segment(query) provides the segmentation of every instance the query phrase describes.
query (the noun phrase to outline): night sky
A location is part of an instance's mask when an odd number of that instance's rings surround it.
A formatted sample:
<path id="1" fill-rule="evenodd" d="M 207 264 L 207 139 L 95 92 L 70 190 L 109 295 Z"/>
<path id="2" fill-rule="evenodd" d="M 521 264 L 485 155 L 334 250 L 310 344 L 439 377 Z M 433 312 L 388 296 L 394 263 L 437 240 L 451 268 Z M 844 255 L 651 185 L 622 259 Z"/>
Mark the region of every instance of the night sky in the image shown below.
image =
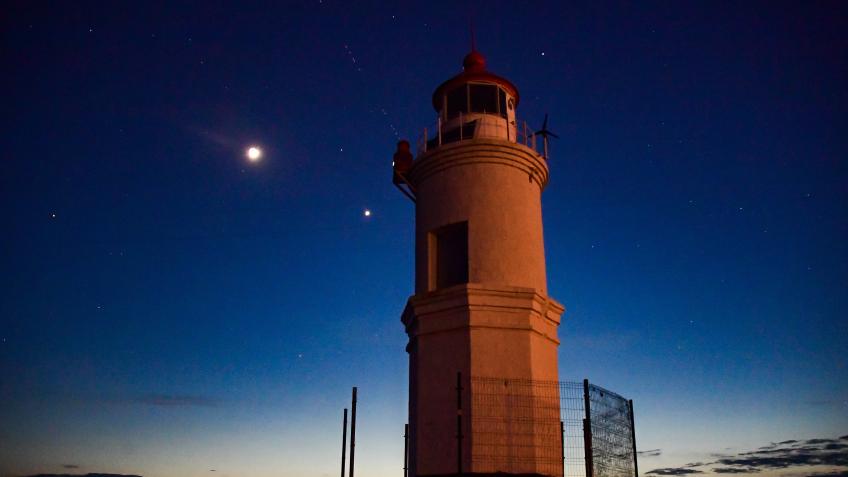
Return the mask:
<path id="1" fill-rule="evenodd" d="M 552 142 L 550 183 L 543 196 L 549 293 L 567 307 L 560 330 L 560 379 L 588 379 L 634 400 L 643 474 L 712 473 L 717 454 L 736 457 L 774 443 L 830 445 L 814 468 L 801 458 L 781 468 L 759 461 L 744 464 L 759 475 L 848 472 L 848 389 L 848 9 L 844 2 L 700 2 L 626 3 L 420 2 L 398 5 L 314 1 L 286 5 L 206 2 L 163 5 L 65 2 L 4 4 L 2 24 L 2 157 L 0 161 L 0 281 L 0 476 L 102 472 L 150 477 L 243 476 L 319 477 L 338 473 L 342 408 L 349 405 L 350 386 L 358 386 L 357 473 L 373 477 L 401 476 L 407 381 L 406 335 L 398 318 L 413 287 L 413 205 L 391 185 L 391 156 L 398 138 L 414 139 L 436 119 L 429 98 L 437 84 L 460 71 L 473 17 L 477 43 L 491 70 L 515 82 L 521 93 L 519 117 L 538 127 L 546 111 L 559 140 Z M 250 145 L 265 152 L 257 163 L 244 157 Z"/>

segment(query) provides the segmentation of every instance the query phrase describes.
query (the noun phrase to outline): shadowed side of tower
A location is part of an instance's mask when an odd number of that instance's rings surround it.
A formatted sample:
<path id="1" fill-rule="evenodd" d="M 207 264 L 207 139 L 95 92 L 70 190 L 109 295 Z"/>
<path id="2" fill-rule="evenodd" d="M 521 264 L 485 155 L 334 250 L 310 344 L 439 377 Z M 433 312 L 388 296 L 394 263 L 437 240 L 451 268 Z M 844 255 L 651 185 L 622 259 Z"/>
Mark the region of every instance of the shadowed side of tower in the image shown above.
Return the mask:
<path id="1" fill-rule="evenodd" d="M 506 427 L 486 421 L 483 405 L 472 380 L 476 378 L 531 381 L 557 381 L 557 329 L 564 307 L 547 296 L 541 203 L 541 194 L 548 181 L 548 162 L 532 148 L 518 142 L 515 114 L 519 93 L 512 83 L 485 70 L 485 60 L 476 50 L 465 57 L 463 72 L 436 88 L 432 101 L 439 114 L 438 128 L 412 163 L 406 163 L 394 173 L 411 190 L 416 202 L 415 294 L 409 300 L 401 318 L 409 337 L 410 375 L 410 434 L 409 467 L 412 476 L 442 475 L 495 473 L 561 475 L 544 462 L 539 450 L 559 436 L 537 422 L 559 422 L 559 395 L 527 395 L 531 414 Z M 457 398 L 463 403 L 460 420 L 462 439 L 457 439 Z M 457 395 L 457 373 L 461 373 L 460 391 Z"/>

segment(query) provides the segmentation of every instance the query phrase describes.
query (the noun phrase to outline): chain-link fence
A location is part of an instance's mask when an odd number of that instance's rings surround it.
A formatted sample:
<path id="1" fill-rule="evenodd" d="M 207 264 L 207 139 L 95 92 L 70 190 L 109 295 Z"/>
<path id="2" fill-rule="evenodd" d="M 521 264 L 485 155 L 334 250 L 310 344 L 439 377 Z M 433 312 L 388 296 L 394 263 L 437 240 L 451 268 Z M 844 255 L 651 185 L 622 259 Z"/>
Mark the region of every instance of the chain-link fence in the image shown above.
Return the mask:
<path id="1" fill-rule="evenodd" d="M 492 473 L 533 474 L 570 477 L 634 477 L 636 465 L 632 410 L 632 403 L 619 395 L 597 386 L 584 382 L 571 382 L 516 380 L 485 377 L 471 377 L 470 423 L 471 461 L 474 473 Z"/>

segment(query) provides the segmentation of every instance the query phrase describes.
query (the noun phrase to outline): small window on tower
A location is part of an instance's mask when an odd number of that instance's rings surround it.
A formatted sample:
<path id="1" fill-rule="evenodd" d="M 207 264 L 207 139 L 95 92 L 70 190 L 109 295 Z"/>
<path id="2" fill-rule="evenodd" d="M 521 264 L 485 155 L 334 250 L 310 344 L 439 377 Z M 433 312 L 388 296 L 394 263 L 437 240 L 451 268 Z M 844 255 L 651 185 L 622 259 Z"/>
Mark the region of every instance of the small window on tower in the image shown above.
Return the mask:
<path id="1" fill-rule="evenodd" d="M 466 85 L 463 85 L 447 94 L 447 119 L 452 118 L 457 116 L 461 113 L 467 113 L 468 109 L 467 102 L 467 92 Z"/>
<path id="2" fill-rule="evenodd" d="M 466 221 L 441 227 L 430 233 L 428 238 L 429 284 L 430 291 L 468 282 L 468 223 Z"/>
<path id="3" fill-rule="evenodd" d="M 471 112 L 489 113 L 496 114 L 498 105 L 497 86 L 493 85 L 475 84 L 471 84 L 469 88 L 470 93 Z"/>

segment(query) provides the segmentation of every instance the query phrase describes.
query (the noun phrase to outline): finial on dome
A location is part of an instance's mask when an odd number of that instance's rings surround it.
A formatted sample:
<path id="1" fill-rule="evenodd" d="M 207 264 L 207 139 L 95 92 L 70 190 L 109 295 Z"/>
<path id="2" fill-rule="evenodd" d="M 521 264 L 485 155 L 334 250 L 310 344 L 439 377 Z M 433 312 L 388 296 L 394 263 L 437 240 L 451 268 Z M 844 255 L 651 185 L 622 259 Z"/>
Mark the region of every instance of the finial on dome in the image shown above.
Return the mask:
<path id="1" fill-rule="evenodd" d="M 476 50 L 476 45 L 473 18 L 469 20 L 469 25 L 471 44 L 471 52 L 465 56 L 463 60 L 463 69 L 466 71 L 481 71 L 485 70 L 486 62 L 484 56 Z"/>
<path id="2" fill-rule="evenodd" d="M 484 56 L 476 50 L 472 49 L 472 51 L 465 56 L 463 60 L 463 67 L 465 71 L 481 71 L 485 70 L 486 65 L 486 61 Z"/>

